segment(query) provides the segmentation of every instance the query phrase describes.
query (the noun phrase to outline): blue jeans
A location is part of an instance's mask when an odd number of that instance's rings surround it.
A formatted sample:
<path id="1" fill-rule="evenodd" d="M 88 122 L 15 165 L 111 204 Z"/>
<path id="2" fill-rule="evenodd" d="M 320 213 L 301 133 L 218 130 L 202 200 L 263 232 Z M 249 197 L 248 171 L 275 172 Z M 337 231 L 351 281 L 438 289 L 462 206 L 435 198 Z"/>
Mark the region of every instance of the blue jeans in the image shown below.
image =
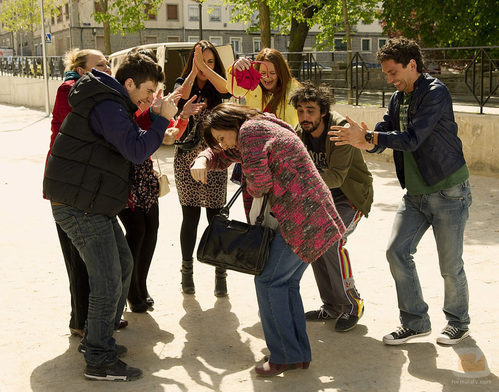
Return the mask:
<path id="1" fill-rule="evenodd" d="M 279 231 L 277 231 L 271 246 L 269 258 L 262 274 L 255 277 L 256 291 L 262 325 L 267 346 L 270 352 L 270 362 L 278 364 L 290 364 L 311 361 L 311 351 L 306 329 L 306 323 L 299 285 L 303 274 L 308 265 L 299 258 L 287 245 Z"/>
<path id="2" fill-rule="evenodd" d="M 421 332 L 430 330 L 431 326 L 428 314 L 428 305 L 424 301 L 413 257 L 416 252 L 419 241 L 430 226 L 432 227 L 437 247 L 441 275 L 444 280 L 444 305 L 443 310 L 449 325 L 454 326 L 467 331 L 470 320 L 468 313 L 468 287 L 462 258 L 463 246 L 463 236 L 466 222 L 468 218 L 468 210 L 472 200 L 469 180 L 450 188 L 426 195 L 411 195 L 405 194 L 396 215 L 386 254 L 396 286 L 400 316 L 402 326 Z"/>
<path id="3" fill-rule="evenodd" d="M 88 312 L 86 326 L 86 346 L 85 361 L 92 366 L 97 366 L 111 364 L 117 360 L 116 353 L 116 343 L 112 336 L 120 321 L 128 292 L 133 265 L 133 259 L 126 240 L 116 218 L 97 214 L 87 214 L 70 206 L 60 205 L 52 205 L 53 216 L 56 222 L 68 236 L 79 252 L 87 268 L 90 291 Z"/>

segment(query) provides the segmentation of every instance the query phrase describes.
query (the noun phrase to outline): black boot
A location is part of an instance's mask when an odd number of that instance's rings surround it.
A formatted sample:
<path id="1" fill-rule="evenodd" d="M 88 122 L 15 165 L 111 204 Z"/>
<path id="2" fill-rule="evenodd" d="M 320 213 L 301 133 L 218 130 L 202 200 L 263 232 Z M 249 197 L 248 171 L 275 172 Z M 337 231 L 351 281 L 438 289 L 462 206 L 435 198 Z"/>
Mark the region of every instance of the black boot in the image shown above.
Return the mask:
<path id="1" fill-rule="evenodd" d="M 193 294 L 195 293 L 195 289 L 193 279 L 193 260 L 182 260 L 182 270 L 181 268 L 182 278 L 181 284 L 182 286 L 182 290 L 184 294 Z"/>
<path id="2" fill-rule="evenodd" d="M 227 292 L 227 287 L 226 278 L 227 274 L 225 269 L 218 267 L 216 267 L 215 274 L 215 288 L 214 293 L 216 297 L 225 297 L 229 294 Z"/>

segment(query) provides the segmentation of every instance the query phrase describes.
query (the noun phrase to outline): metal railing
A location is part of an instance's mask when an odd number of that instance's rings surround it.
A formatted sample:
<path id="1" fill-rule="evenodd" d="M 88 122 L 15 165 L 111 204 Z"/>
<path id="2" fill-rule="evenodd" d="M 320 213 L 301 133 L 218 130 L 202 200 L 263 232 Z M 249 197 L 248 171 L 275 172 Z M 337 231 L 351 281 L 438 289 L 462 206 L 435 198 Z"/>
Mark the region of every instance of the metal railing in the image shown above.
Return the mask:
<path id="1" fill-rule="evenodd" d="M 375 57 L 376 52 L 354 52 L 340 51 L 323 51 L 321 52 L 282 52 L 289 64 L 293 74 L 299 81 L 309 80 L 315 83 L 322 83 L 330 86 L 335 95 L 336 101 L 345 101 L 352 104 L 378 104 L 385 107 L 387 95 L 394 91 L 394 87 L 387 84 Z M 425 60 L 425 71 L 437 77 L 448 86 L 455 103 L 478 105 L 482 114 L 484 106 L 499 107 L 498 87 L 499 83 L 499 46 L 485 47 L 439 48 L 423 49 Z M 7 75 L 36 78 L 43 78 L 42 56 L 25 56 L 23 57 L 0 57 L 0 75 Z M 62 57 L 47 57 L 48 76 L 54 79 L 62 79 L 64 72 Z M 254 59 L 256 53 L 243 55 Z"/>
<path id="2" fill-rule="evenodd" d="M 330 86 L 334 93 L 337 101 L 346 101 L 354 105 L 365 104 L 381 104 L 384 108 L 388 96 L 395 90 L 393 86 L 387 84 L 384 76 L 376 59 L 376 52 L 351 52 L 349 61 L 349 53 L 345 51 L 323 52 L 282 52 L 290 66 L 294 77 L 301 81 L 309 80 L 315 83 L 322 83 Z M 437 77 L 448 86 L 455 103 L 478 105 L 482 114 L 484 106 L 499 107 L 499 97 L 498 93 L 499 79 L 499 46 L 491 47 L 434 48 L 422 50 L 425 60 L 425 72 Z M 243 56 L 254 58 L 257 53 L 251 53 Z"/>
<path id="3" fill-rule="evenodd" d="M 43 63 L 42 56 L 11 56 L 7 57 L 0 57 L 0 75 L 5 75 L 35 78 L 43 78 Z M 59 56 L 49 56 L 47 59 L 47 73 L 50 78 L 57 79 L 62 79 L 64 75 L 64 69 L 63 58 Z"/>

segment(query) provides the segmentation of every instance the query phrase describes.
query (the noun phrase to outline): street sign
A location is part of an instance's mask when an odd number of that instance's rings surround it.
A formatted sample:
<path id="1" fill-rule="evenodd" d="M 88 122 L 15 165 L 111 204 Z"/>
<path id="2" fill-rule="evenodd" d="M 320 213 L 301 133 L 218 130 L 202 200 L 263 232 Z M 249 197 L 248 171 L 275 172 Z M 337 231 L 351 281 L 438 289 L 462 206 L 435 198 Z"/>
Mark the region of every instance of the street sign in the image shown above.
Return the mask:
<path id="1" fill-rule="evenodd" d="M 48 44 L 52 43 L 52 40 L 51 33 L 46 33 L 45 36 L 45 43 Z"/>

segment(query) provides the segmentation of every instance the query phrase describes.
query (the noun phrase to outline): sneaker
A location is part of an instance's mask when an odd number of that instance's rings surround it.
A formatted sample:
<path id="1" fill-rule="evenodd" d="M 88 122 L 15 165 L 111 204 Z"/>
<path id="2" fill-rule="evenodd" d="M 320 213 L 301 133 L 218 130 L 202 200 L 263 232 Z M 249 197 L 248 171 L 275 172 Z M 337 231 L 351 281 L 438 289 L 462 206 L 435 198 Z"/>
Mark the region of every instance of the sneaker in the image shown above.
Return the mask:
<path id="1" fill-rule="evenodd" d="M 445 345 L 452 345 L 456 344 L 460 342 L 464 339 L 469 336 L 469 330 L 463 330 L 453 326 L 447 325 L 442 331 L 440 335 L 436 338 L 437 343 Z"/>
<path id="2" fill-rule="evenodd" d="M 324 321 L 333 320 L 336 318 L 331 316 L 327 313 L 323 307 L 322 306 L 319 310 L 309 311 L 305 313 L 305 316 L 306 320 L 311 321 Z"/>
<path id="3" fill-rule="evenodd" d="M 399 326 L 397 330 L 383 337 L 383 343 L 389 345 L 399 345 L 404 343 L 411 339 L 418 337 L 426 336 L 431 333 L 431 329 L 427 331 L 421 332 L 415 331 L 411 329 Z"/>
<path id="4" fill-rule="evenodd" d="M 335 330 L 338 332 L 345 332 L 349 331 L 354 328 L 357 324 L 360 318 L 363 316 L 364 312 L 364 308 L 363 306 L 361 311 L 360 316 L 352 315 L 347 313 L 343 313 L 338 319 L 335 326 Z"/>
<path id="5" fill-rule="evenodd" d="M 142 376 L 142 370 L 129 366 L 124 362 L 120 360 L 116 360 L 118 361 L 111 365 L 93 366 L 87 365 L 84 372 L 84 376 L 90 380 L 107 381 L 130 381 L 138 379 Z"/>
<path id="6" fill-rule="evenodd" d="M 123 345 L 118 345 L 117 343 L 116 348 L 117 357 L 121 357 L 127 353 L 127 347 Z M 82 340 L 79 345 L 78 348 L 78 352 L 79 352 L 83 354 L 86 352 L 86 342 L 85 342 Z"/>

